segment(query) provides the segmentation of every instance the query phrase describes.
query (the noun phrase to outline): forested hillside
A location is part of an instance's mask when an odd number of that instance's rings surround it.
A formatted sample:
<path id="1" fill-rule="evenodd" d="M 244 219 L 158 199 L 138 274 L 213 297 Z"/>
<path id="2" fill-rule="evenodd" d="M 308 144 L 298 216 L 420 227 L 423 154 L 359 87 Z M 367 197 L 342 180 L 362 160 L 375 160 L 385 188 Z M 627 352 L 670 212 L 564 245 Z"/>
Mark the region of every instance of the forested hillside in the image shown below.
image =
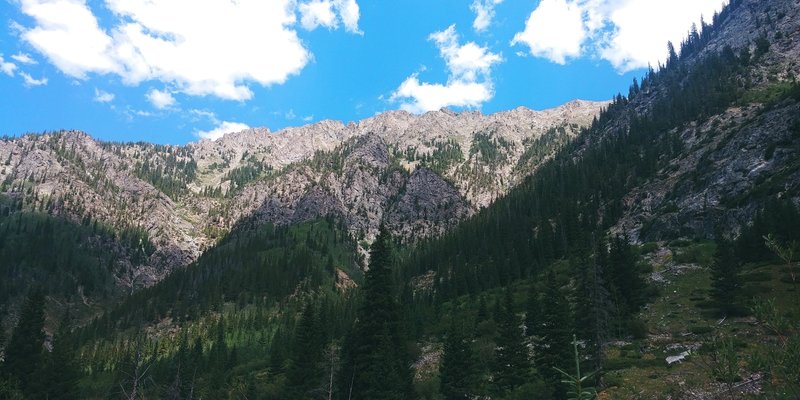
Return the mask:
<path id="1" fill-rule="evenodd" d="M 620 94 L 575 138 L 553 129 L 524 151 L 516 151 L 517 167 L 503 161 L 513 146 L 498 136 L 474 135 L 468 153 L 455 141 L 436 142 L 430 154 L 390 147 L 372 138 L 356 140 L 288 167 L 281 174 L 300 176 L 332 166 L 353 182 L 371 182 L 379 192 L 403 180 L 403 190 L 386 197 L 394 209 L 359 203 L 371 225 L 381 226 L 378 236 L 355 235 L 347 213 L 309 213 L 287 223 L 272 223 L 279 208 L 268 201 L 241 218 L 195 261 L 155 285 L 108 299 L 114 305 L 90 320 L 88 312 L 76 317 L 56 303 L 77 284 L 96 292 L 112 275 L 86 265 L 114 266 L 113 255 L 101 244 L 112 243 L 131 260 L 154 252 L 143 232 L 113 230 L 88 220 L 79 224 L 22 209 L 11 201 L 0 204 L 0 252 L 14 263 L 2 268 L 10 296 L 27 297 L 5 342 L 0 382 L 0 398 L 467 399 L 800 398 L 800 266 L 800 167 L 799 15 L 794 1 L 735 0 L 676 47 L 670 44 L 668 62 L 632 83 L 627 97 Z M 399 209 L 422 225 L 459 202 L 453 190 L 435 200 L 408 187 L 442 188 L 448 174 L 471 174 L 471 181 L 481 182 L 480 167 L 494 164 L 536 170 L 498 199 L 439 236 L 411 241 L 391 215 Z M 230 192 L 208 187 L 204 196 L 239 199 L 259 195 L 258 187 L 279 187 L 280 175 L 253 162 L 251 168 L 229 170 Z M 317 188 L 294 210 L 334 208 L 324 188 Z M 52 265 L 41 259 L 46 240 L 58 241 L 50 249 L 72 261 Z M 163 183 L 144 164 L 136 171 Z M 246 182 L 258 174 L 270 175 L 254 186 Z M 405 162 L 418 163 L 412 173 Z"/>

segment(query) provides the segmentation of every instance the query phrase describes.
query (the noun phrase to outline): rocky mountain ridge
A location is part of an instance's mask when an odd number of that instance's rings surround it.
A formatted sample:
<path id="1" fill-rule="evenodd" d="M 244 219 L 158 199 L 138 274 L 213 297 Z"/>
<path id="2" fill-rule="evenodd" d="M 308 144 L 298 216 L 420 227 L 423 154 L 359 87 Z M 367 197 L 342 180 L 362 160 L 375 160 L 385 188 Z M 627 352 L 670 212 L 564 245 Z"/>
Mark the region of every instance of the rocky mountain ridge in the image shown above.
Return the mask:
<path id="1" fill-rule="evenodd" d="M 390 111 L 355 123 L 329 121 L 273 132 L 260 128 L 231 133 L 216 141 L 204 140 L 184 146 L 167 146 L 144 143 L 108 143 L 96 141 L 84 132 L 67 131 L 0 140 L 0 192 L 19 203 L 20 208 L 64 216 L 77 221 L 96 221 L 121 229 L 142 229 L 155 249 L 145 263 L 134 265 L 121 258 L 113 268 L 119 284 L 126 287 L 148 286 L 158 281 L 175 268 L 189 264 L 217 240 L 232 229 L 250 223 L 294 223 L 325 216 L 341 218 L 354 237 L 370 241 L 382 221 L 404 238 L 423 237 L 441 233 L 510 189 L 589 123 L 607 103 L 574 101 L 552 110 L 535 111 L 524 108 L 488 115 L 477 112 L 457 113 L 445 110 L 416 115 L 401 111 Z"/>
<path id="2" fill-rule="evenodd" d="M 632 190 L 622 201 L 622 217 L 611 231 L 625 234 L 634 241 L 643 242 L 679 236 L 712 238 L 720 234 L 735 237 L 741 226 L 749 223 L 768 197 L 783 197 L 800 204 L 800 95 L 797 91 L 797 82 L 800 75 L 800 4 L 797 0 L 778 1 L 737 0 L 722 14 L 716 17 L 713 29 L 704 29 L 705 35 L 690 34 L 699 44 L 680 57 L 686 68 L 718 54 L 724 62 L 747 64 L 736 75 L 740 99 L 732 106 L 711 112 L 704 118 L 677 126 L 669 132 L 683 147 L 675 157 L 664 155 L 667 166 L 650 179 Z M 628 108 L 636 112 L 630 115 L 641 115 L 658 103 L 665 87 L 642 87 L 629 96 Z M 630 128 L 631 117 L 621 117 L 607 135 Z M 675 84 L 686 85 L 686 81 L 679 81 Z"/>

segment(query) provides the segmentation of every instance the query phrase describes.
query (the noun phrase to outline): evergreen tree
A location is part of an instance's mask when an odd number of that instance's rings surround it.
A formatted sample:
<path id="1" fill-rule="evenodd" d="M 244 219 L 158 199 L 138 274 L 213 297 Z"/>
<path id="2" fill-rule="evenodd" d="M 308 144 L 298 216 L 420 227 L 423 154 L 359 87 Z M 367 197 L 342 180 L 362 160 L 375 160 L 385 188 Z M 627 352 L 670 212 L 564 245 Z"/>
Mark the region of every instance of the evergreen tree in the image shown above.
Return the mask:
<path id="1" fill-rule="evenodd" d="M 463 324 L 456 323 L 456 318 L 453 316 L 444 344 L 444 351 L 440 368 L 440 380 L 441 392 L 446 400 L 460 400 L 472 398 L 476 378 L 473 354 L 468 338 L 465 334 L 465 330 Z"/>
<path id="2" fill-rule="evenodd" d="M 712 284 L 712 296 L 722 313 L 727 314 L 737 313 L 738 307 L 737 301 L 740 295 L 741 289 L 741 279 L 739 275 L 740 263 L 735 254 L 734 247 L 731 242 L 720 238 L 717 242 L 717 247 L 711 264 Z"/>
<path id="3" fill-rule="evenodd" d="M 535 285 L 531 284 L 528 294 L 526 304 L 525 324 L 526 330 L 526 335 L 531 336 L 538 335 L 541 322 L 541 308 L 539 298 L 539 294 L 536 290 Z"/>
<path id="4" fill-rule="evenodd" d="M 604 281 L 601 262 L 578 259 L 574 269 L 578 274 L 576 281 L 576 317 L 576 330 L 586 342 L 595 369 L 600 368 L 602 361 L 602 344 L 609 334 L 611 314 L 614 307 Z"/>
<path id="5" fill-rule="evenodd" d="M 45 317 L 44 313 L 45 297 L 41 290 L 32 288 L 22 308 L 19 321 L 12 334 L 5 351 L 5 360 L 3 365 L 5 372 L 19 381 L 22 391 L 26 397 L 37 398 L 43 389 L 41 380 L 43 367 L 43 346 L 45 335 L 43 330 Z"/>
<path id="6" fill-rule="evenodd" d="M 77 388 L 76 386 L 79 379 L 78 367 L 75 362 L 74 348 L 74 344 L 69 341 L 69 329 L 70 319 L 67 315 L 62 321 L 52 341 L 52 350 L 47 359 L 45 372 L 47 395 L 47 399 L 56 400 L 65 400 L 78 398 Z"/>
<path id="7" fill-rule="evenodd" d="M 505 292 L 504 303 L 498 318 L 498 329 L 497 346 L 495 362 L 494 384 L 497 393 L 501 395 L 508 393 L 528 381 L 530 377 L 531 367 L 528 350 L 523 341 L 524 337 L 521 327 L 521 322 L 513 310 L 513 299 L 510 285 Z"/>
<path id="8" fill-rule="evenodd" d="M 645 301 L 644 295 L 646 284 L 637 265 L 636 257 L 630 244 L 625 237 L 617 236 L 612 239 L 607 261 L 608 265 L 607 272 L 609 276 L 608 281 L 610 283 L 612 296 L 623 319 L 637 312 Z"/>
<path id="9" fill-rule="evenodd" d="M 362 293 L 363 297 L 356 322 L 348 342 L 349 348 L 350 365 L 343 371 L 345 376 L 351 373 L 351 383 L 348 388 L 343 388 L 348 397 L 354 400 L 373 399 L 399 400 L 414 398 L 411 378 L 410 363 L 404 349 L 404 340 L 400 336 L 401 331 L 399 309 L 393 294 L 392 275 L 392 253 L 391 238 L 386 228 L 381 228 L 380 233 L 370 249 L 370 267 L 366 275 Z"/>
<path id="10" fill-rule="evenodd" d="M 319 389 L 322 375 L 320 361 L 324 345 L 324 336 L 314 311 L 314 305 L 309 302 L 305 307 L 301 315 L 300 320 L 295 330 L 295 337 L 292 346 L 292 357 L 287 372 L 287 398 L 305 398 L 310 397 L 310 392 L 315 389 Z"/>
<path id="11" fill-rule="evenodd" d="M 547 275 L 546 280 L 545 298 L 548 299 L 542 305 L 541 343 L 537 348 L 537 367 L 539 372 L 551 389 L 556 392 L 558 398 L 562 398 L 564 394 L 560 384 L 560 374 L 554 368 L 566 369 L 570 364 L 570 322 L 570 314 L 569 305 L 556 279 L 554 272 L 550 271 Z"/>

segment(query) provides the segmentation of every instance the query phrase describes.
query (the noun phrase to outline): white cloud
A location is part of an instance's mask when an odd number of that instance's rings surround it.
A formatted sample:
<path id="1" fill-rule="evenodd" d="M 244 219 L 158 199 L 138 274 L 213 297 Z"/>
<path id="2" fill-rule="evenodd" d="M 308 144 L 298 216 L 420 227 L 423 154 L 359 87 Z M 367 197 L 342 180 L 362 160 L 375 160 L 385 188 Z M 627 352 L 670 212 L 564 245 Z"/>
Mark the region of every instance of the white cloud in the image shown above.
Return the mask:
<path id="1" fill-rule="evenodd" d="M 722 8 L 725 0 L 542 0 L 529 16 L 524 30 L 516 34 L 511 44 L 525 44 L 532 55 L 546 58 L 556 63 L 563 64 L 569 59 L 591 54 L 608 61 L 621 73 L 635 69 L 658 64 L 666 59 L 666 45 L 669 40 L 677 47 L 686 36 L 693 22 L 699 26 L 701 15 L 709 22 L 714 12 Z"/>
<path id="2" fill-rule="evenodd" d="M 353 33 L 360 33 L 358 26 L 358 21 L 360 17 L 360 8 L 355 0 L 312 0 L 308 2 L 300 3 L 298 9 L 301 16 L 301 25 L 308 30 L 313 30 L 320 26 L 332 29 L 337 28 L 340 22 L 344 25 L 346 30 Z"/>
<path id="3" fill-rule="evenodd" d="M 215 128 L 207 131 L 198 131 L 197 134 L 200 138 L 205 139 L 216 140 L 224 136 L 225 134 L 234 132 L 238 132 L 251 128 L 247 125 L 242 123 L 226 121 L 220 121 Z"/>
<path id="4" fill-rule="evenodd" d="M 632 1 L 628 0 L 608 13 L 608 19 L 615 28 L 608 41 L 601 46 L 599 54 L 621 72 L 653 65 L 665 61 L 667 56 L 667 42 L 671 41 L 677 49 L 681 41 L 685 39 L 693 22 L 699 27 L 701 14 L 709 22 L 714 12 L 722 8 L 722 0 L 648 0 Z M 641 16 L 655 16 L 645 18 Z"/>
<path id="5" fill-rule="evenodd" d="M 14 63 L 5 61 L 1 53 L 0 56 L 0 71 L 9 76 L 13 77 L 16 69 L 17 69 L 17 67 Z"/>
<path id="6" fill-rule="evenodd" d="M 157 89 L 151 89 L 146 95 L 149 102 L 155 107 L 159 109 L 164 109 L 170 107 L 176 103 L 175 99 L 170 92 L 166 91 L 162 91 Z"/>
<path id="7" fill-rule="evenodd" d="M 455 30 L 455 25 L 452 25 L 445 30 L 431 34 L 429 38 L 435 42 L 452 75 L 458 80 L 473 81 L 477 79 L 479 74 L 485 75 L 488 74 L 492 65 L 501 61 L 501 57 L 497 54 L 489 52 L 486 47 L 481 47 L 473 42 L 469 42 L 463 45 L 458 45 L 458 36 Z"/>
<path id="8" fill-rule="evenodd" d="M 581 52 L 581 45 L 587 35 L 586 28 L 584 24 L 582 7 L 575 2 L 568 2 L 564 0 L 542 0 L 539 5 L 528 18 L 524 30 L 515 35 L 511 44 L 524 44 L 528 46 L 532 55 L 546 58 L 558 64 L 565 64 L 567 59 L 579 56 Z"/>
<path id="9" fill-rule="evenodd" d="M 414 101 L 401 104 L 401 109 L 414 113 L 420 113 L 439 109 L 450 106 L 461 107 L 478 107 L 493 96 L 491 84 L 484 83 L 459 81 L 448 82 L 446 86 L 441 84 L 420 83 L 415 74 L 405 80 L 393 95 L 392 98 L 410 98 Z"/>
<path id="10" fill-rule="evenodd" d="M 104 103 L 108 103 L 114 100 L 115 96 L 113 93 L 106 92 L 102 90 L 95 88 L 95 96 L 94 100 L 97 102 Z"/>
<path id="11" fill-rule="evenodd" d="M 20 72 L 19 75 L 23 78 L 25 86 L 31 87 L 38 86 L 46 85 L 48 83 L 48 79 L 45 77 L 38 79 L 33 78 L 31 75 L 25 72 Z"/>
<path id="12" fill-rule="evenodd" d="M 85 3 L 80 0 L 21 0 L 22 12 L 34 18 L 37 24 L 34 28 L 23 30 L 21 37 L 46 57 L 58 68 L 66 74 L 78 78 L 84 78 L 88 72 L 104 73 L 120 72 L 120 67 L 111 56 L 113 45 L 112 38 L 99 28 L 97 20 Z"/>
<path id="13" fill-rule="evenodd" d="M 191 0 L 156 1 L 152 0 L 106 0 L 104 6 L 112 14 L 101 22 L 85 0 L 18 0 L 22 12 L 34 20 L 33 26 L 22 28 L 20 36 L 60 70 L 71 77 L 84 79 L 90 74 L 117 74 L 126 84 L 137 85 L 144 81 L 158 80 L 188 95 L 212 95 L 223 99 L 248 100 L 254 95 L 248 84 L 255 83 L 264 86 L 283 83 L 291 76 L 299 73 L 310 60 L 311 55 L 297 35 L 296 0 L 208 0 L 200 2 Z M 349 32 L 358 32 L 359 7 L 355 0 L 312 0 L 330 3 L 340 22 Z"/>
<path id="14" fill-rule="evenodd" d="M 11 58 L 18 62 L 22 64 L 33 65 L 38 63 L 37 61 L 32 58 L 28 53 L 19 53 L 11 56 Z"/>
<path id="15" fill-rule="evenodd" d="M 358 27 L 358 23 L 360 16 L 360 8 L 356 1 L 357 0 L 335 0 L 334 3 L 346 30 L 352 33 L 361 33 Z"/>
<path id="16" fill-rule="evenodd" d="M 301 24 L 305 29 L 310 30 L 316 29 L 319 26 L 323 26 L 329 28 L 335 28 L 337 24 L 336 15 L 333 10 L 333 3 L 330 1 L 317 0 L 306 3 L 299 4 L 299 11 L 301 15 Z"/>
<path id="17" fill-rule="evenodd" d="M 504 0 L 474 0 L 470 6 L 470 9 L 475 12 L 476 16 L 473 22 L 473 27 L 476 32 L 484 32 L 490 25 L 495 15 L 495 6 L 501 3 Z"/>
<path id="18" fill-rule="evenodd" d="M 436 44 L 439 49 L 441 57 L 445 60 L 448 70 L 448 80 L 446 84 L 431 83 L 420 83 L 417 73 L 408 77 L 391 96 L 390 101 L 402 101 L 401 108 L 410 112 L 419 113 L 438 109 L 449 106 L 462 107 L 478 107 L 493 96 L 493 87 L 490 75 L 492 66 L 502 61 L 501 55 L 490 52 L 486 47 L 479 46 L 473 42 L 469 42 L 463 45 L 459 45 L 455 26 L 451 25 L 446 30 L 433 33 L 428 38 Z"/>

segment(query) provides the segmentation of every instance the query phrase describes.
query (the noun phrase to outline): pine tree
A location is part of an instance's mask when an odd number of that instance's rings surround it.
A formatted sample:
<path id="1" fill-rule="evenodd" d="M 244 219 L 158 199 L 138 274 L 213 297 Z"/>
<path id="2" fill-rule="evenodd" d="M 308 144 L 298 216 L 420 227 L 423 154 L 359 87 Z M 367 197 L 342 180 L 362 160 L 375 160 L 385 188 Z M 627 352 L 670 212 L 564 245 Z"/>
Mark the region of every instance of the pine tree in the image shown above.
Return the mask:
<path id="1" fill-rule="evenodd" d="M 292 354 L 289 366 L 287 370 L 287 398 L 303 398 L 310 397 L 309 392 L 320 387 L 322 373 L 320 365 L 320 361 L 324 345 L 324 336 L 315 313 L 314 304 L 308 303 L 301 314 L 300 320 L 295 330 L 295 337 L 292 346 Z"/>
<path id="2" fill-rule="evenodd" d="M 42 371 L 44 366 L 43 357 L 43 346 L 45 335 L 43 330 L 45 318 L 44 313 L 45 298 L 41 290 L 32 288 L 21 311 L 20 318 L 12 334 L 5 351 L 5 359 L 3 367 L 7 374 L 16 378 L 20 383 L 21 388 L 26 397 L 37 397 L 43 389 L 41 383 Z"/>
<path id="3" fill-rule="evenodd" d="M 557 397 L 563 397 L 563 392 L 560 383 L 560 374 L 554 368 L 566 369 L 570 364 L 570 316 L 569 305 L 557 281 L 554 273 L 550 271 L 547 276 L 546 281 L 545 297 L 547 301 L 543 302 L 542 309 L 541 342 L 537 349 L 537 368 L 547 384 L 557 393 Z"/>
<path id="4" fill-rule="evenodd" d="M 69 329 L 70 319 L 67 315 L 62 321 L 57 332 L 54 336 L 52 342 L 52 351 L 47 358 L 45 372 L 47 391 L 47 398 L 54 400 L 65 400 L 78 398 L 76 385 L 79 379 L 78 368 L 75 362 L 74 348 L 74 344 L 69 341 Z"/>
<path id="5" fill-rule="evenodd" d="M 611 240 L 611 245 L 607 260 L 608 264 L 607 272 L 609 276 L 607 281 L 610 283 L 612 295 L 619 310 L 621 316 L 625 318 L 637 312 L 644 303 L 645 300 L 644 295 L 646 284 L 637 265 L 636 257 L 626 237 L 618 236 Z"/>
<path id="6" fill-rule="evenodd" d="M 738 308 L 737 301 L 741 291 L 741 279 L 739 275 L 740 263 L 736 256 L 732 243 L 724 239 L 718 239 L 717 246 L 711 266 L 712 282 L 712 295 L 722 313 L 727 314 L 735 313 Z"/>
<path id="7" fill-rule="evenodd" d="M 538 335 L 541 323 L 541 308 L 539 298 L 539 294 L 536 290 L 534 285 L 532 284 L 528 293 L 526 304 L 525 324 L 526 330 L 526 335 L 531 336 Z"/>
<path id="8" fill-rule="evenodd" d="M 587 346 L 595 369 L 600 368 L 602 361 L 602 344 L 609 334 L 611 314 L 614 307 L 604 281 L 601 262 L 579 259 L 574 267 L 578 274 L 576 281 L 576 329 L 587 342 Z"/>
<path id="9" fill-rule="evenodd" d="M 444 345 L 444 351 L 440 368 L 440 382 L 441 392 L 446 400 L 457 400 L 470 399 L 473 393 L 472 389 L 475 385 L 475 368 L 473 355 L 471 347 L 463 325 L 456 322 L 456 318 L 454 316 L 451 321 Z"/>
<path id="10" fill-rule="evenodd" d="M 392 258 L 391 238 L 386 228 L 383 228 L 370 249 L 370 268 L 366 275 L 362 294 L 363 296 L 357 319 L 350 338 L 346 343 L 350 360 L 349 364 L 343 372 L 345 376 L 352 374 L 349 387 L 342 388 L 349 398 L 354 400 L 369 399 L 409 399 L 414 397 L 409 360 L 404 348 L 404 341 L 401 335 L 399 308 L 394 298 L 391 272 Z"/>
<path id="11" fill-rule="evenodd" d="M 521 327 L 521 322 L 513 310 L 513 300 L 510 285 L 505 291 L 504 304 L 498 319 L 498 331 L 494 381 L 496 392 L 501 395 L 508 393 L 528 381 L 530 377 L 531 367 L 527 348 L 523 340 L 524 336 Z"/>

